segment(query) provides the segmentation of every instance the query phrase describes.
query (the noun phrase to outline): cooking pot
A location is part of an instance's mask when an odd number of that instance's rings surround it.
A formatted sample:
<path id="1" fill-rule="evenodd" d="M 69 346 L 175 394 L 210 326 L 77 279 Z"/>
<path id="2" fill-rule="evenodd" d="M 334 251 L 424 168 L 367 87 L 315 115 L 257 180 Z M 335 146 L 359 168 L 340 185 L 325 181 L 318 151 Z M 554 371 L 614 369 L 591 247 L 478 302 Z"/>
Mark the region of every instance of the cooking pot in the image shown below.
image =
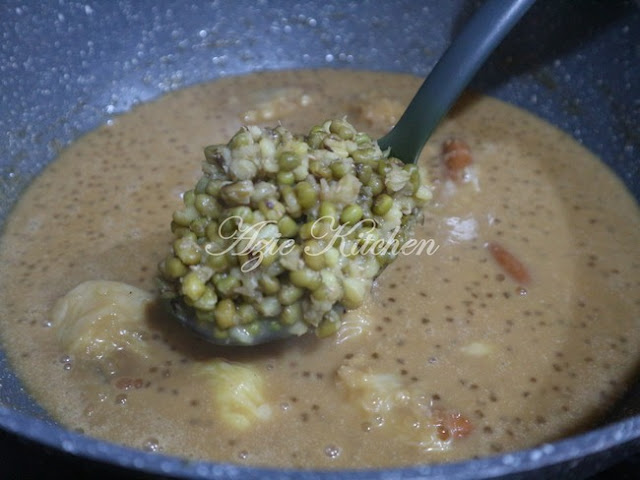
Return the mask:
<path id="1" fill-rule="evenodd" d="M 169 91 L 215 78 L 261 70 L 321 67 L 384 70 L 426 75 L 451 39 L 479 2 L 473 1 L 293 1 L 160 1 L 76 2 L 54 1 L 24 2 L 5 0 L 0 8 L 0 75 L 2 106 L 0 110 L 0 225 L 24 188 L 54 158 L 61 147 L 120 113 Z M 563 129 L 601 157 L 623 180 L 636 197 L 640 199 L 640 9 L 637 1 L 539 1 L 509 36 L 474 80 L 472 88 L 524 107 Z M 46 446 L 48 460 L 58 455 L 86 465 L 109 466 L 147 474 L 205 478 L 438 478 L 457 479 L 484 478 L 587 477 L 626 457 L 640 453 L 639 388 L 633 386 L 624 402 L 611 406 L 611 416 L 588 432 L 531 449 L 471 461 L 376 471 L 321 472 L 263 469 L 182 460 L 174 457 L 142 452 L 79 435 L 56 424 L 24 389 L 0 350 L 0 422 L 5 443 L 24 438 L 36 459 L 42 452 L 37 445 Z M 0 452 L 0 476 L 11 460 Z"/>

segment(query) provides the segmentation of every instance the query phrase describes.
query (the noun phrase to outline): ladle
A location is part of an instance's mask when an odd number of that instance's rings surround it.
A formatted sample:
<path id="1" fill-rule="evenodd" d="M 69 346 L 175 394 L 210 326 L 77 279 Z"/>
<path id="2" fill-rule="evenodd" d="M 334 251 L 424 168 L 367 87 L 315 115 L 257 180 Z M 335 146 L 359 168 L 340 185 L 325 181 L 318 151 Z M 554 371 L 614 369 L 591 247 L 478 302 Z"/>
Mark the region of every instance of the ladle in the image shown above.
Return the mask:
<path id="1" fill-rule="evenodd" d="M 394 128 L 387 134 L 377 141 L 383 150 L 390 148 L 391 154 L 406 163 L 415 163 L 426 142 L 440 121 L 490 54 L 536 0 L 487 0 L 473 15 L 430 72 Z M 210 329 L 200 326 L 194 317 L 192 311 L 178 300 L 170 301 L 169 308 L 178 320 L 212 343 L 228 345 L 254 345 L 271 342 L 297 334 L 284 328 L 274 329 L 265 327 L 259 334 L 246 338 L 232 336 L 222 339 L 214 337 Z"/>

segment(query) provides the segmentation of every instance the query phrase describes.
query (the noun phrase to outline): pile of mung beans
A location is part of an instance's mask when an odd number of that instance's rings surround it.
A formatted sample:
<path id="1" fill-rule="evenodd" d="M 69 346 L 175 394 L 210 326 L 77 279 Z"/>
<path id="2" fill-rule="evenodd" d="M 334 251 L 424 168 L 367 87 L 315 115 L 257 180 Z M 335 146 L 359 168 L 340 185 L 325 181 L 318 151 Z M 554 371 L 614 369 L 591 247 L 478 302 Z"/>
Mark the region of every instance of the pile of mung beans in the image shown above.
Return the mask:
<path id="1" fill-rule="evenodd" d="M 184 207 L 174 212 L 171 227 L 175 237 L 170 254 L 159 265 L 162 293 L 191 314 L 200 329 L 204 329 L 219 342 L 254 344 L 277 333 L 300 335 L 311 329 L 320 337 L 330 336 L 339 328 L 344 310 L 359 307 L 369 292 L 375 277 L 398 253 L 392 247 L 407 240 L 413 224 L 420 218 L 420 207 L 432 197 L 416 165 L 403 163 L 380 149 L 376 142 L 343 119 L 334 119 L 313 127 L 306 136 L 293 134 L 281 126 L 270 128 L 243 126 L 226 145 L 210 145 L 204 151 L 203 175 L 193 189 L 183 193 Z"/>

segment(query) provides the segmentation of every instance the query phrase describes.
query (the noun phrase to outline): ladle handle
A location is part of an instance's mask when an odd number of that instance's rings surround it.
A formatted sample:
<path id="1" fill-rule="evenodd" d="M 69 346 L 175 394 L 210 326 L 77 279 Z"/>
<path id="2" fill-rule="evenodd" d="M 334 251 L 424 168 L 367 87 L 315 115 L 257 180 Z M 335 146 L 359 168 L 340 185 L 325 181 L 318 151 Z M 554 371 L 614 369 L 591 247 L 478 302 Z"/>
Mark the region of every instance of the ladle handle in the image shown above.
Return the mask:
<path id="1" fill-rule="evenodd" d="M 408 163 L 415 163 L 424 145 L 437 125 L 490 54 L 536 0 L 487 0 L 474 14 L 445 52 L 427 77 L 398 122 L 388 134 L 377 141 L 383 150 L 390 147 L 392 155 Z"/>

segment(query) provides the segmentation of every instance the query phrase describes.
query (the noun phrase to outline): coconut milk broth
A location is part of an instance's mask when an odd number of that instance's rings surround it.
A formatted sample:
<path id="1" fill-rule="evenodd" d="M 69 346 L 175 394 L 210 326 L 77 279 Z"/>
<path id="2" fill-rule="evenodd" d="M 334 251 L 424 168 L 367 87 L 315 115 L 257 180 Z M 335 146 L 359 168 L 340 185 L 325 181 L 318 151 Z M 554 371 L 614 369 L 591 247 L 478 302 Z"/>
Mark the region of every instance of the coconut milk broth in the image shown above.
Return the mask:
<path id="1" fill-rule="evenodd" d="M 440 245 L 434 255 L 402 256 L 382 273 L 366 305 L 353 314 L 369 323 L 364 334 L 319 340 L 311 336 L 248 350 L 222 349 L 197 340 L 156 309 L 149 312 L 149 339 L 155 351 L 145 362 L 123 362 L 115 372 L 81 364 L 61 350 L 50 327 L 49 312 L 56 300 L 85 279 L 117 280 L 151 291 L 157 263 L 169 251 L 171 212 L 180 206 L 180 193 L 192 187 L 199 175 L 203 146 L 226 141 L 268 99 L 304 95 L 299 105 L 278 104 L 273 119 L 257 118 L 261 123 L 303 132 L 324 119 L 346 115 L 357 128 L 380 136 L 386 127 L 368 109 L 372 99 L 384 99 L 383 118 L 388 119 L 411 98 L 421 81 L 415 77 L 393 74 L 334 71 L 299 71 L 258 74 L 196 86 L 138 107 L 72 144 L 27 190 L 7 223 L 1 245 L 0 311 L 4 349 L 33 396 L 63 424 L 84 433 L 139 448 L 190 457 L 263 465 L 330 468 L 391 466 L 469 458 L 531 446 L 579 431 L 599 416 L 623 390 L 637 368 L 640 351 L 640 217 L 636 203 L 615 177 L 586 150 L 555 128 L 518 109 L 486 97 L 464 99 L 431 138 L 420 160 L 432 177 L 435 196 L 414 236 Z M 371 371 L 392 374 L 421 394 L 426 407 L 461 412 L 474 428 L 469 436 L 456 440 L 447 451 L 430 450 L 371 424 L 335 380 L 340 366 L 357 364 Z M 272 418 L 243 433 L 227 429 L 218 420 L 210 402 L 211 392 L 194 374 L 194 366 L 216 357 L 252 365 L 265 377 Z M 440 146 L 447 137 L 463 138 L 471 147 L 477 181 L 454 188 L 442 173 Z M 500 242 L 529 268 L 532 280 L 525 288 L 506 276 L 487 251 L 487 242 Z"/>

